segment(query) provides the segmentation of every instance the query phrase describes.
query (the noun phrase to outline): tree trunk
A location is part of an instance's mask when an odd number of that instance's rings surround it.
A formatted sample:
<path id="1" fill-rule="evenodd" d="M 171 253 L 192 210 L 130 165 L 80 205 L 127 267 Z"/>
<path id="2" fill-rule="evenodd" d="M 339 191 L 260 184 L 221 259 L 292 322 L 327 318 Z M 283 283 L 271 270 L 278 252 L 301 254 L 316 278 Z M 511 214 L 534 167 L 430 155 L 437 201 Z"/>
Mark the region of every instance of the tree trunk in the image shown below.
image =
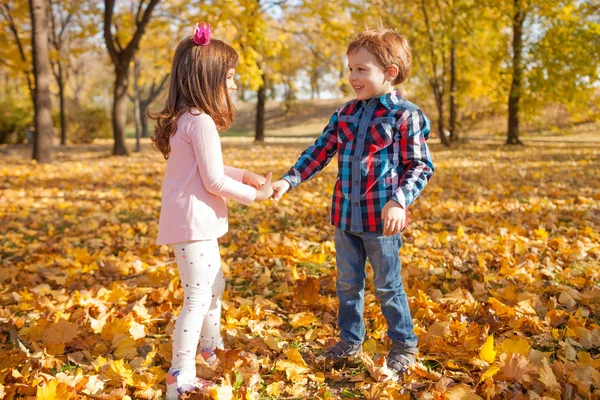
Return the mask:
<path id="1" fill-rule="evenodd" d="M 267 82 L 266 79 L 266 74 L 263 70 L 263 82 L 259 89 L 257 93 L 256 123 L 255 128 L 255 142 L 264 142 L 265 134 L 264 136 L 265 120 L 266 91 Z"/>
<path id="2" fill-rule="evenodd" d="M 441 72 L 438 71 L 437 56 L 434 49 L 440 45 L 436 43 L 433 29 L 429 19 L 427 7 L 425 0 L 421 0 L 421 4 L 425 25 L 427 29 L 429 41 L 429 49 L 431 60 L 432 73 L 429 80 L 434 96 L 438 113 L 438 134 L 442 143 L 446 146 L 450 146 L 450 139 L 445 132 L 444 112 L 443 108 L 444 104 L 444 96 L 446 88 L 445 79 L 447 72 L 445 58 L 442 58 L 442 65 Z"/>
<path id="3" fill-rule="evenodd" d="M 446 135 L 445 123 L 444 108 L 444 98 L 443 93 L 437 92 L 435 95 L 436 104 L 438 112 L 438 132 L 441 142 L 446 146 L 450 146 L 450 137 Z"/>
<path id="4" fill-rule="evenodd" d="M 64 146 L 67 141 L 67 123 L 65 105 L 64 85 L 65 84 L 62 65 L 59 59 L 58 68 L 58 79 L 57 81 L 59 89 L 60 111 L 61 135 L 61 140 L 60 144 Z"/>
<path id="5" fill-rule="evenodd" d="M 128 76 L 128 65 L 124 69 L 116 69 L 116 76 L 114 88 L 113 118 L 113 126 L 114 140 L 113 155 L 129 155 L 126 145 L 125 138 L 125 133 L 127 110 L 127 98 Z"/>
<path id="6" fill-rule="evenodd" d="M 140 70 L 140 66 L 138 57 L 134 57 L 134 113 L 135 125 L 136 147 L 136 153 L 141 151 L 141 138 L 140 115 L 140 88 L 139 84 Z"/>
<path id="7" fill-rule="evenodd" d="M 149 103 L 142 101 L 141 100 L 139 107 L 140 122 L 141 128 L 141 134 L 142 138 L 148 138 L 149 136 L 148 127 L 147 116 L 146 111 L 149 105 Z"/>
<path id="8" fill-rule="evenodd" d="M 524 19 L 525 15 L 523 7 L 522 0 L 514 0 L 513 33 L 513 69 L 512 82 L 509 96 L 508 107 L 508 128 L 506 145 L 524 144 L 519 140 L 519 113 L 520 93 L 522 81 L 522 51 L 523 43 L 522 39 Z"/>
<path id="9" fill-rule="evenodd" d="M 136 21 L 135 31 L 129 43 L 125 46 L 121 45 L 118 40 L 118 30 L 113 37 L 112 27 L 113 11 L 116 0 L 104 0 L 104 25 L 103 29 L 104 37 L 108 52 L 115 67 L 115 76 L 113 114 L 114 147 L 113 152 L 114 155 L 129 155 L 125 143 L 125 129 L 127 109 L 127 96 L 129 65 L 138 49 L 140 41 L 144 33 L 145 28 L 150 20 L 152 12 L 160 0 L 150 0 L 145 10 L 142 12 L 144 1 L 140 1 Z"/>
<path id="10" fill-rule="evenodd" d="M 32 27 L 33 66 L 35 83 L 34 108 L 34 122 L 35 128 L 33 152 L 33 158 L 40 163 L 48 163 L 52 161 L 52 130 L 53 128 L 51 110 L 51 100 L 49 87 L 50 75 L 50 67 L 48 49 L 48 24 L 46 10 L 46 5 L 44 0 L 29 0 L 30 11 Z"/>
<path id="11" fill-rule="evenodd" d="M 450 141 L 457 141 L 459 138 L 457 128 L 457 116 L 458 112 L 457 91 L 457 79 L 456 56 L 456 42 L 453 38 L 451 42 L 450 67 L 450 94 L 449 98 L 450 104 L 450 114 L 449 121 Z"/>

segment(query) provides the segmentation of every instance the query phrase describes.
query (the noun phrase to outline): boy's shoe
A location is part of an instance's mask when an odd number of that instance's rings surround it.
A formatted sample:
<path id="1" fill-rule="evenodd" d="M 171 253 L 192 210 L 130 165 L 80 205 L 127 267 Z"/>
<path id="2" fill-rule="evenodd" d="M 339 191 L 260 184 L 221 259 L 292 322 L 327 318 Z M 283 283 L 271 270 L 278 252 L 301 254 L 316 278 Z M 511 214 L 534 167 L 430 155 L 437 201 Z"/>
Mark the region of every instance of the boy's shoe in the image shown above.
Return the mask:
<path id="1" fill-rule="evenodd" d="M 362 344 L 357 344 L 353 345 L 340 340 L 334 345 L 330 347 L 326 348 L 322 356 L 328 360 L 335 362 L 341 360 L 357 355 L 362 349 Z"/>
<path id="2" fill-rule="evenodd" d="M 181 372 L 181 370 L 169 370 L 166 379 L 167 386 L 166 395 L 166 400 L 177 400 L 181 394 L 199 389 L 202 393 L 203 392 L 215 384 L 213 382 L 202 379 L 195 376 L 195 370 L 193 376 L 189 377 L 184 376 Z"/>
<path id="3" fill-rule="evenodd" d="M 394 374 L 395 379 L 399 378 L 407 372 L 410 366 L 416 363 L 416 356 L 418 353 L 418 348 L 413 346 L 406 346 L 402 344 L 393 344 L 386 361 L 388 367 Z"/>

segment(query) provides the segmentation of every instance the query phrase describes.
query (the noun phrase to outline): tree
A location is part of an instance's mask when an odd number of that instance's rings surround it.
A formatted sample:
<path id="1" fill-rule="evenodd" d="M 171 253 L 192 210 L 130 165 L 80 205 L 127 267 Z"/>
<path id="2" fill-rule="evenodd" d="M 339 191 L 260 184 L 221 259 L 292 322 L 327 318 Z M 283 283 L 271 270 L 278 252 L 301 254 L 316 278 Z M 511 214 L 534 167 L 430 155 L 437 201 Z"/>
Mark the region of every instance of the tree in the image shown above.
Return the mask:
<path id="1" fill-rule="evenodd" d="M 31 59 L 28 55 L 28 50 L 30 43 L 25 37 L 25 33 L 30 33 L 25 28 L 29 23 L 26 18 L 31 18 L 30 7 L 24 2 L 16 2 L 16 4 L 8 1 L 0 3 L 0 14 L 6 29 L 12 37 L 13 43 L 5 43 L 9 46 L 3 46 L 0 50 L 0 58 L 2 63 L 12 70 L 22 74 L 26 77 L 28 91 L 33 104 L 34 102 L 34 89 L 32 63 Z M 16 46 L 16 50 L 12 45 Z"/>
<path id="2" fill-rule="evenodd" d="M 77 47 L 76 43 L 83 45 L 88 44 L 83 40 L 96 34 L 96 16 L 94 10 L 95 5 L 87 1 L 75 0 L 63 1 L 49 0 L 49 14 L 51 26 L 50 33 L 50 43 L 55 54 L 51 54 L 50 60 L 59 91 L 59 97 L 61 132 L 61 145 L 65 145 L 67 137 L 67 125 L 65 93 L 73 54 L 80 53 L 83 49 Z"/>
<path id="3" fill-rule="evenodd" d="M 600 56 L 600 24 L 595 6 L 589 2 L 574 0 L 539 0 L 535 2 L 528 0 L 513 0 L 505 10 L 505 15 L 510 16 L 511 24 L 510 70 L 510 75 L 512 79 L 508 99 L 508 124 L 506 145 L 522 144 L 519 129 L 521 118 L 530 119 L 541 111 L 548 104 L 566 105 L 570 110 L 588 114 L 595 95 L 594 89 L 600 79 L 600 70 L 597 62 Z"/>
<path id="4" fill-rule="evenodd" d="M 46 12 L 46 3 L 42 0 L 29 0 L 32 28 L 33 70 L 35 82 L 34 97 L 34 110 L 35 136 L 33 150 L 33 158 L 41 163 L 48 163 L 52 161 L 52 118 L 49 86 L 50 72 L 50 68 L 48 50 L 48 24 Z"/>
<path id="5" fill-rule="evenodd" d="M 140 0 L 135 17 L 133 22 L 134 32 L 129 42 L 125 46 L 121 42 L 124 34 L 116 26 L 114 35 L 112 31 L 114 12 L 115 0 L 105 0 L 104 21 L 104 37 L 107 48 L 115 69 L 115 81 L 113 91 L 113 128 L 114 142 L 113 155 L 128 155 L 128 152 L 125 141 L 125 129 L 127 110 L 127 92 L 129 84 L 129 68 L 134 56 L 137 51 L 145 29 L 151 18 L 152 12 L 160 0 L 150 0 L 144 10 L 144 0 Z"/>
<path id="6" fill-rule="evenodd" d="M 512 24 L 512 80 L 508 102 L 508 121 L 507 138 L 506 145 L 524 144 L 519 140 L 519 106 L 521 94 L 523 67 L 522 63 L 523 59 L 522 53 L 523 49 L 523 26 L 525 18 L 525 8 L 522 0 L 514 0 L 514 6 Z"/>

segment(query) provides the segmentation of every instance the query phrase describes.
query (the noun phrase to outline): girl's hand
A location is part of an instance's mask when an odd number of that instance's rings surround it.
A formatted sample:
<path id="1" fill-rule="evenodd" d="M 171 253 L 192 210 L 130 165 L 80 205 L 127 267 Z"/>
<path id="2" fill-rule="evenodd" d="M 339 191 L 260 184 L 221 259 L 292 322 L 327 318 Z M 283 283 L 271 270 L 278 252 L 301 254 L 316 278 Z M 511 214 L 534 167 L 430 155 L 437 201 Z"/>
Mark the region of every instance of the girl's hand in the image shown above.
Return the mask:
<path id="1" fill-rule="evenodd" d="M 404 208 L 398 203 L 390 199 L 385 205 L 382 211 L 382 217 L 384 224 L 384 228 L 383 232 L 384 236 L 391 236 L 395 235 L 404 229 L 406 222 L 406 214 Z"/>
<path id="2" fill-rule="evenodd" d="M 273 189 L 271 187 L 271 183 L 272 173 L 268 172 L 265 178 L 265 180 L 264 184 L 260 188 L 256 190 L 256 194 L 255 201 L 261 202 L 271 197 L 273 193 Z"/>
<path id="3" fill-rule="evenodd" d="M 272 198 L 272 200 L 277 201 L 279 201 L 284 194 L 290 189 L 290 183 L 287 181 L 282 179 L 272 183 L 272 187 L 274 192 Z"/>
<path id="4" fill-rule="evenodd" d="M 244 171 L 243 179 L 242 182 L 247 185 L 251 186 L 257 189 L 261 188 L 265 183 L 265 177 L 262 176 L 257 174 L 250 171 Z"/>

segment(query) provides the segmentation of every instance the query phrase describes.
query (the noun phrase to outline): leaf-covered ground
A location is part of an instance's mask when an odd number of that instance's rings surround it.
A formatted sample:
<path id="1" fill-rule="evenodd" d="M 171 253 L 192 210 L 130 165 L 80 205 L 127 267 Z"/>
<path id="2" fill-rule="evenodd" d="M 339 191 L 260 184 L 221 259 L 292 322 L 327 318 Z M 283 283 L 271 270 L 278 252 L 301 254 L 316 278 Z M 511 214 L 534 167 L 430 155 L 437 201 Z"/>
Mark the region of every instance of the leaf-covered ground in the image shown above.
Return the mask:
<path id="1" fill-rule="evenodd" d="M 600 146 L 557 143 L 514 148 L 474 143 L 450 150 L 433 146 L 436 174 L 411 211 L 411 224 L 404 234 L 403 275 L 420 343 L 419 363 L 402 383 L 387 382 L 381 365 L 390 343 L 370 281 L 366 297 L 367 336 L 362 357 L 343 369 L 325 365 L 318 358 L 328 340 L 337 336 L 333 228 L 326 222 L 336 166 L 331 165 L 318 177 L 286 196 L 279 204 L 264 203 L 247 207 L 230 202 L 230 232 L 221 239 L 221 252 L 228 285 L 224 302 L 223 333 L 229 350 L 219 354 L 219 364 L 211 369 L 198 360 L 198 373 L 219 383 L 209 394 L 216 399 L 267 399 L 284 398 L 447 399 L 502 398 L 591 399 L 600 397 Z M 182 297 L 173 256 L 168 247 L 155 246 L 164 160 L 149 148 L 128 158 L 108 157 L 110 146 L 74 147 L 57 154 L 54 165 L 39 166 L 27 160 L 29 153 L 7 150 L 0 168 L 0 397 L 52 399 L 146 399 L 162 397 L 170 355 L 170 334 Z M 224 154 L 229 165 L 281 175 L 307 143 L 271 143 L 260 147 L 225 137 Z"/>

